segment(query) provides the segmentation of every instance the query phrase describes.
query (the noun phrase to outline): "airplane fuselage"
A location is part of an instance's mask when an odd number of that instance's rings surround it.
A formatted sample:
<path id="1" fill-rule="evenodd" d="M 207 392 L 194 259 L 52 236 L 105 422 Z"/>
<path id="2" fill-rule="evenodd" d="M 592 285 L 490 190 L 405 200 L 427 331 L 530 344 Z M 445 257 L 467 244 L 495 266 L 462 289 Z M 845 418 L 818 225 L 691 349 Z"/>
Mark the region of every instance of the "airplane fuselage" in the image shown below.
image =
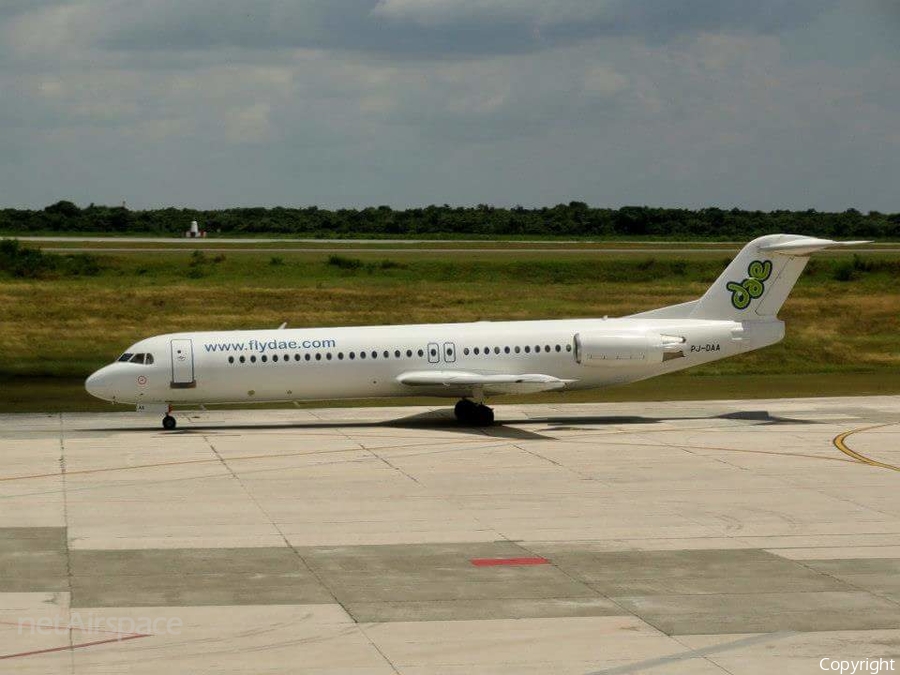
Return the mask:
<path id="1" fill-rule="evenodd" d="M 473 372 L 485 375 L 548 374 L 564 382 L 555 389 L 585 389 L 635 381 L 721 359 L 778 342 L 783 336 L 783 323 L 777 320 L 748 323 L 710 320 L 621 318 L 469 323 L 180 333 L 155 336 L 136 343 L 116 362 L 96 372 L 86 383 L 91 394 L 120 404 L 200 404 L 290 401 L 423 395 L 453 397 L 471 396 L 478 391 L 469 384 L 410 385 L 400 380 L 406 374 Z M 589 359 L 586 346 L 594 336 L 634 336 L 639 347 L 603 352 L 598 359 Z M 645 348 L 642 336 L 668 339 L 665 355 L 653 355 L 654 347 Z M 528 384 L 509 383 L 494 393 L 530 392 Z M 139 364 L 130 360 L 142 354 L 151 356 Z"/>

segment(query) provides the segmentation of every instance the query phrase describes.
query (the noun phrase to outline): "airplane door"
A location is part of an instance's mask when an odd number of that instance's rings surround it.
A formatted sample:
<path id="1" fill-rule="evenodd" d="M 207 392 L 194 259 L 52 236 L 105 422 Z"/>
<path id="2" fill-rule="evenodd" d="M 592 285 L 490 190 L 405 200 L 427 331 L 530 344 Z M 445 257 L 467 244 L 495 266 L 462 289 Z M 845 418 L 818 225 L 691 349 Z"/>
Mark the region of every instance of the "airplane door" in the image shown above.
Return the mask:
<path id="1" fill-rule="evenodd" d="M 428 359 L 429 363 L 438 363 L 440 360 L 440 346 L 436 343 L 428 343 L 427 347 Z"/>
<path id="2" fill-rule="evenodd" d="M 444 359 L 446 363 L 451 363 L 455 362 L 456 358 L 456 352 L 454 343 L 450 342 L 446 342 L 443 344 L 444 350 Z"/>
<path id="3" fill-rule="evenodd" d="M 171 339 L 170 344 L 172 371 L 171 388 L 191 388 L 196 386 L 193 357 L 192 339 Z"/>

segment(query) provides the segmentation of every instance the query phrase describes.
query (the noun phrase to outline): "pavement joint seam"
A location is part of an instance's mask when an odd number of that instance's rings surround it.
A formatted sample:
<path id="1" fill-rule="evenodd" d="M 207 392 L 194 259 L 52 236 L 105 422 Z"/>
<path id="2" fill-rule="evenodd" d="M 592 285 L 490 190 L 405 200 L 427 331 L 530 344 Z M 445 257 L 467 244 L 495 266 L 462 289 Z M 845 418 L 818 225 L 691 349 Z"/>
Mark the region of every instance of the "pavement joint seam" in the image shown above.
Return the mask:
<path id="1" fill-rule="evenodd" d="M 550 565 L 571 581 L 585 587 L 599 598 L 607 600 L 613 605 L 622 611 L 622 616 L 633 616 L 650 626 L 661 634 L 665 634 L 661 629 L 632 610 L 625 607 L 614 598 L 605 594 L 589 582 L 561 567 L 555 562 L 553 556 L 543 553 L 538 552 L 521 542 L 517 542 L 517 545 L 533 555 L 544 557 L 548 560 Z"/>
<path id="2" fill-rule="evenodd" d="M 240 477 L 228 464 L 208 438 L 204 436 L 205 440 L 214 454 L 237 482 L 241 488 L 266 518 L 270 524 L 281 537 L 287 547 L 322 588 L 327 591 L 334 601 L 347 615 L 353 622 L 356 628 L 392 669 L 395 673 L 399 674 L 399 672 L 390 660 L 363 630 L 356 618 L 338 598 L 333 590 L 301 554 L 290 542 L 284 532 L 246 486 Z"/>
<path id="3" fill-rule="evenodd" d="M 318 582 L 332 597 L 336 604 L 340 605 L 349 615 L 346 608 L 340 603 L 330 587 L 325 584 L 299 552 L 291 544 L 284 532 L 247 487 L 242 480 L 222 456 L 205 435 L 204 439 L 219 461 L 241 488 L 242 490 L 264 516 L 272 528 L 276 531 L 283 541 L 287 548 L 289 548 L 303 565 Z"/>
<path id="4" fill-rule="evenodd" d="M 672 636 L 669 636 L 678 644 L 686 647 L 688 651 L 677 654 L 650 659 L 635 663 L 592 672 L 586 675 L 622 675 L 676 662 L 696 658 L 701 658 L 726 673 L 733 674 L 720 664 L 709 659 L 709 655 L 732 650 L 738 647 L 751 646 L 789 637 L 796 634 L 792 631 L 781 631 L 774 633 L 766 633 L 742 638 L 726 643 L 695 649 L 689 647 Z"/>
<path id="5" fill-rule="evenodd" d="M 395 665 L 387 655 L 372 638 L 365 629 L 365 624 L 357 623 L 357 627 L 359 631 L 366 639 L 370 645 L 384 660 L 391 668 L 395 674 L 400 675 L 400 672 Z"/>
<path id="6" fill-rule="evenodd" d="M 796 560 L 799 565 L 813 572 L 826 577 L 855 590 L 855 591 L 867 594 L 879 598 L 899 607 L 900 607 L 900 596 L 896 599 L 882 593 L 858 585 L 846 579 L 841 578 L 835 574 L 812 567 L 808 561 Z"/>
<path id="7" fill-rule="evenodd" d="M 66 585 L 69 597 L 67 612 L 69 622 L 71 622 L 71 611 L 73 592 L 73 576 L 71 562 L 71 552 L 69 544 L 69 523 L 68 506 L 67 471 L 64 415 L 59 413 L 59 438 L 60 456 L 59 461 L 61 481 L 61 489 L 63 505 L 64 536 L 66 575 Z M 70 627 L 68 631 L 69 665 L 70 674 L 75 675 L 75 652 L 74 631 Z"/>
<path id="8" fill-rule="evenodd" d="M 572 473 L 582 479 L 593 480 L 598 480 L 593 477 L 546 456 L 536 451 L 530 450 L 518 444 L 511 446 L 534 457 L 547 462 L 557 467 Z M 603 481 L 597 481 L 602 483 L 606 485 Z"/>
<path id="9" fill-rule="evenodd" d="M 419 479 L 397 466 L 363 443 L 353 438 L 342 429 L 341 430 L 348 440 L 358 445 L 360 449 L 366 452 L 392 469 L 423 488 L 428 489 Z M 462 502 L 448 495 L 440 496 L 444 502 L 463 512 L 483 530 L 492 532 L 503 540 L 509 541 L 508 537 L 496 528 L 483 523 L 478 517 L 470 512 Z M 406 456 L 418 456 L 452 452 L 452 450 L 438 450 L 430 452 L 418 453 Z M 474 449 L 501 447 L 506 447 L 506 442 L 498 445 L 478 445 Z M 391 449 L 387 447 L 380 450 Z M 475 443 L 474 438 L 471 442 Z M 469 447 L 465 449 L 473 449 Z"/>

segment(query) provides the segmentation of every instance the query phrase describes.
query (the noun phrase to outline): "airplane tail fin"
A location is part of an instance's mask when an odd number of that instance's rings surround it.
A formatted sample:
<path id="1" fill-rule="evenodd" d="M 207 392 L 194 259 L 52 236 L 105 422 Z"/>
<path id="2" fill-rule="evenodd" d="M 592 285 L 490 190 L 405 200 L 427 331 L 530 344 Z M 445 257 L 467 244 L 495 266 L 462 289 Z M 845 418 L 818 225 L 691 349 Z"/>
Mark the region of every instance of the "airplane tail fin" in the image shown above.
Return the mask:
<path id="1" fill-rule="evenodd" d="M 691 303 L 686 318 L 745 321 L 762 320 L 775 318 L 806 265 L 809 254 L 826 249 L 868 243 L 859 241 L 841 242 L 798 235 L 776 234 L 757 238 L 746 245 L 716 281 L 698 301 Z"/>

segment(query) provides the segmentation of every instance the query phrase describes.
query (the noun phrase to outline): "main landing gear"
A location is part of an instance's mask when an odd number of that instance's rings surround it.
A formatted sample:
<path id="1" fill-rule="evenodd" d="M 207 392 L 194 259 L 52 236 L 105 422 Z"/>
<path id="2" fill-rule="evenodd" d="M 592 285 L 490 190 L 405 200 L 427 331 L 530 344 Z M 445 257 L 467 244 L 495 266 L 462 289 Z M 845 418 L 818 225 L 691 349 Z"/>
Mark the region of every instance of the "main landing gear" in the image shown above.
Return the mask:
<path id="1" fill-rule="evenodd" d="M 481 403 L 476 403 L 468 399 L 462 399 L 455 404 L 454 412 L 457 419 L 460 423 L 476 426 L 488 426 L 494 423 L 494 413 L 492 409 Z"/>

